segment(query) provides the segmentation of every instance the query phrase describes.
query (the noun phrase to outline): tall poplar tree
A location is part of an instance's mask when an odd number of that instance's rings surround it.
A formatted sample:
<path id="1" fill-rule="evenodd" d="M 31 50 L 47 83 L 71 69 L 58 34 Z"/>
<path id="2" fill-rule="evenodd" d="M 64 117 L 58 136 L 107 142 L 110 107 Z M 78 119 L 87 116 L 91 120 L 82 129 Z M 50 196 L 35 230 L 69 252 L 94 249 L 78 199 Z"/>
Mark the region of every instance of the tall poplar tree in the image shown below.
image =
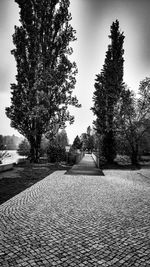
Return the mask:
<path id="1" fill-rule="evenodd" d="M 17 68 L 16 83 L 11 84 L 11 106 L 6 109 L 6 113 L 11 121 L 11 126 L 18 130 L 24 136 L 28 139 L 31 149 L 30 153 L 31 161 L 37 162 L 39 158 L 39 152 L 42 135 L 48 131 L 52 132 L 64 125 L 66 121 L 73 122 L 74 117 L 69 114 L 68 109 L 68 105 L 80 106 L 76 97 L 72 96 L 73 90 L 76 82 L 75 77 L 77 70 L 75 62 L 70 62 L 69 57 L 73 51 L 69 45 L 71 41 L 75 41 L 75 32 L 70 24 L 71 16 L 68 10 L 69 6 L 69 0 L 21 0 L 15 0 L 20 9 L 20 20 L 21 26 L 15 26 L 15 32 L 13 36 L 13 41 L 15 48 L 12 52 L 16 60 Z"/>
<path id="2" fill-rule="evenodd" d="M 94 105 L 92 108 L 93 112 L 96 116 L 96 121 L 95 119 L 94 124 L 98 134 L 102 136 L 103 144 L 102 151 L 108 162 L 113 162 L 116 155 L 115 138 L 115 122 L 114 124 L 115 116 L 115 107 L 120 96 L 123 86 L 123 65 L 124 61 L 123 56 L 124 52 L 123 48 L 124 36 L 120 31 L 119 26 L 119 21 L 117 20 L 112 23 L 110 30 L 111 34 L 109 36 L 111 43 L 108 47 L 106 54 L 105 61 L 101 73 L 97 75 L 95 85 L 95 91 L 93 97 Z"/>

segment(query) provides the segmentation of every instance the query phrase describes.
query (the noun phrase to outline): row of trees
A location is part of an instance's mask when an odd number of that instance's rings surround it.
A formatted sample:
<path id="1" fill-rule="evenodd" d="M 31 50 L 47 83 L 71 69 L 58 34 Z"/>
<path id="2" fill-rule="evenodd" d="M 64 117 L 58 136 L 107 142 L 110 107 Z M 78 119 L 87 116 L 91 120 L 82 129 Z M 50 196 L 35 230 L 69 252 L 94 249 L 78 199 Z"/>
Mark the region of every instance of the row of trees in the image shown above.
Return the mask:
<path id="1" fill-rule="evenodd" d="M 117 20 L 111 25 L 111 33 L 109 37 L 111 39 L 111 43 L 108 47 L 103 68 L 100 74 L 96 75 L 95 89 L 93 97 L 94 106 L 91 108 L 96 117 L 94 124 L 95 128 L 101 144 L 102 155 L 106 158 L 107 162 L 113 163 L 117 153 L 122 153 L 127 154 L 131 157 L 132 164 L 137 165 L 140 152 L 140 148 L 150 134 L 150 78 L 143 79 L 140 84 L 138 93 L 138 97 L 123 83 L 123 69 L 124 61 L 123 56 L 124 52 L 123 48 L 124 36 L 120 31 L 119 26 L 119 21 Z"/>
<path id="2" fill-rule="evenodd" d="M 40 154 L 40 149 L 42 136 L 45 135 L 52 139 L 56 134 L 60 128 L 64 126 L 66 121 L 73 124 L 74 118 L 68 111 L 68 106 L 72 105 L 76 107 L 80 107 L 77 98 L 72 95 L 76 81 L 75 77 L 77 73 L 77 68 L 75 62 L 70 62 L 69 57 L 73 51 L 69 44 L 76 39 L 74 30 L 70 24 L 71 16 L 68 10 L 69 6 L 69 0 L 55 0 L 51 1 L 43 0 L 31 0 L 25 1 L 19 0 L 15 0 L 20 9 L 20 20 L 21 26 L 15 26 L 15 32 L 13 36 L 13 42 L 16 48 L 11 51 L 16 60 L 17 68 L 16 83 L 11 85 L 11 106 L 6 108 L 6 114 L 11 121 L 11 126 L 18 130 L 28 141 L 30 145 L 30 156 L 32 162 L 38 162 Z"/>
<path id="3" fill-rule="evenodd" d="M 73 123 L 74 117 L 68 112 L 68 106 L 72 105 L 76 107 L 80 107 L 77 98 L 72 95 L 76 81 L 77 67 L 75 62 L 71 62 L 69 58 L 73 51 L 70 46 L 70 42 L 75 41 L 75 32 L 70 23 L 71 15 L 68 10 L 70 4 L 69 0 L 56 0 L 52 1 L 42 0 L 28 0 L 27 2 L 20 0 L 15 0 L 20 9 L 20 20 L 21 26 L 15 26 L 15 32 L 13 36 L 13 41 L 15 48 L 11 51 L 16 60 L 17 68 L 16 83 L 11 85 L 11 106 L 6 108 L 6 114 L 11 121 L 11 126 L 18 130 L 28 141 L 30 149 L 30 154 L 31 162 L 38 162 L 40 156 L 41 144 L 43 136 L 47 137 L 50 141 L 56 141 L 58 131 L 65 126 L 65 122 Z M 110 38 L 111 42 L 106 53 L 105 61 L 101 72 L 96 76 L 95 89 L 93 97 L 94 104 L 92 108 L 93 112 L 96 117 L 94 124 L 103 154 L 108 162 L 112 163 L 114 160 L 118 151 L 125 151 L 131 155 L 132 163 L 137 164 L 140 143 L 149 130 L 150 112 L 150 99 L 149 95 L 150 89 L 150 79 L 147 78 L 141 82 L 139 89 L 139 95 L 137 99 L 123 82 L 124 48 L 123 50 L 124 35 L 119 28 L 119 22 L 117 19 L 111 26 Z M 82 134 L 81 138 L 77 137 L 73 145 L 76 148 L 82 145 L 82 149 L 92 150 L 93 136 L 88 130 L 87 133 Z"/>
<path id="4" fill-rule="evenodd" d="M 58 132 L 53 140 L 48 139 L 44 137 L 42 139 L 41 144 L 40 155 L 42 155 L 46 154 L 48 150 L 52 149 L 53 151 L 61 148 L 64 149 L 68 146 L 70 147 L 70 151 L 74 151 L 79 150 L 91 152 L 97 148 L 96 136 L 94 132 L 90 126 L 89 126 L 86 133 L 82 133 L 80 137 L 77 135 L 74 140 L 72 145 L 73 146 L 69 145 L 69 142 L 66 130 L 64 129 Z M 18 148 L 18 152 L 20 155 L 29 157 L 30 155 L 30 145 L 26 138 L 19 144 Z"/>
<path id="5" fill-rule="evenodd" d="M 40 154 L 40 156 L 47 154 L 48 149 L 53 147 L 54 149 L 58 148 L 58 147 L 63 149 L 64 150 L 65 148 L 69 143 L 66 131 L 65 132 L 65 129 L 59 131 L 53 139 L 54 140 L 47 139 L 44 135 L 41 141 Z M 30 157 L 30 144 L 27 139 L 24 139 L 19 145 L 17 150 L 19 154 L 20 155 Z"/>
<path id="6" fill-rule="evenodd" d="M 14 135 L 10 136 L 6 136 L 0 135 L 0 150 L 16 150 L 19 144 L 22 140 L 22 138 L 20 138 Z"/>
<path id="7" fill-rule="evenodd" d="M 88 126 L 87 131 L 86 133 L 82 133 L 80 137 L 77 135 L 74 140 L 72 146 L 73 149 L 79 149 L 83 151 L 85 151 L 92 152 L 94 148 L 95 149 L 97 145 L 96 141 L 95 137 L 96 138 L 95 134 L 90 126 Z"/>

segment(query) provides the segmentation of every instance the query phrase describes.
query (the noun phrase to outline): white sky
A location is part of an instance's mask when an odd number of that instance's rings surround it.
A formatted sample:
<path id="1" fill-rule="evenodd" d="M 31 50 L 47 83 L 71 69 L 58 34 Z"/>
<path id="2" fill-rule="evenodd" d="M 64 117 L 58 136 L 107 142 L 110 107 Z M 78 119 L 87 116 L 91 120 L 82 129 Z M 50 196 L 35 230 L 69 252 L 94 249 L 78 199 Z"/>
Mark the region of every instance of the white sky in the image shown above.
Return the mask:
<path id="1" fill-rule="evenodd" d="M 124 47 L 125 51 L 124 76 L 124 80 L 132 90 L 137 91 L 139 82 L 147 76 L 150 76 L 150 21 L 149 11 L 150 9 L 150 1 L 145 0 L 141 1 L 118 0 L 71 0 L 71 5 L 70 9 L 72 14 L 72 19 L 71 24 L 77 32 L 77 41 L 72 44 L 74 51 L 72 58 L 77 63 L 78 71 L 76 87 L 74 91 L 82 105 L 80 109 L 70 108 L 71 112 L 75 117 L 75 123 L 72 125 L 66 128 L 70 143 L 73 141 L 76 136 L 86 131 L 87 127 L 92 124 L 94 117 L 90 109 L 93 104 L 92 99 L 96 74 L 100 73 L 103 66 L 105 55 L 109 41 L 110 25 L 117 19 L 119 20 L 121 29 L 124 33 L 125 37 Z M 17 131 L 10 127 L 10 122 L 5 113 L 5 107 L 10 105 L 10 83 L 15 82 L 15 73 L 16 75 L 15 61 L 9 50 L 13 49 L 12 36 L 14 29 L 14 25 L 18 23 L 19 18 L 17 5 L 13 1 L 5 0 L 1 0 L 0 5 L 1 14 L 0 23 L 0 34 L 1 38 L 0 47 L 1 45 L 0 54 L 1 63 L 0 66 L 0 134 L 6 135 L 10 135 L 14 134 L 19 135 Z"/>

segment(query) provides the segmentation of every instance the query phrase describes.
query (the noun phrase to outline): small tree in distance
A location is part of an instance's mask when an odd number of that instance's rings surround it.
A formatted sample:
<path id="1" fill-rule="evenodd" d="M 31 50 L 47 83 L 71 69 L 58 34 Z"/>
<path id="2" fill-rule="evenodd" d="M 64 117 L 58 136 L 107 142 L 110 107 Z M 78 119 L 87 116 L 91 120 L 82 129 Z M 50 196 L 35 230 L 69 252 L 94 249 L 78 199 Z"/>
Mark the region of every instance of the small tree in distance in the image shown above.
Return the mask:
<path id="1" fill-rule="evenodd" d="M 87 148 L 88 138 L 87 137 L 87 133 L 82 133 L 80 138 L 82 145 L 82 149 L 84 152 Z"/>
<path id="2" fill-rule="evenodd" d="M 75 149 L 81 149 L 82 147 L 82 143 L 78 135 L 77 135 L 74 140 L 73 143 L 72 147 Z"/>
<path id="3" fill-rule="evenodd" d="M 82 150 L 85 151 L 87 150 L 88 152 L 92 152 L 94 148 L 95 143 L 94 138 L 94 136 L 92 132 L 92 128 L 89 126 L 87 127 L 87 131 L 86 133 L 82 133 L 80 138 L 82 145 Z"/>
<path id="4" fill-rule="evenodd" d="M 68 144 L 68 139 L 67 134 L 65 130 L 66 129 L 64 129 L 59 132 L 58 132 L 54 138 L 49 140 L 49 143 L 47 149 L 47 153 L 48 161 L 51 162 L 58 162 L 66 160 L 66 152 L 65 148 Z"/>

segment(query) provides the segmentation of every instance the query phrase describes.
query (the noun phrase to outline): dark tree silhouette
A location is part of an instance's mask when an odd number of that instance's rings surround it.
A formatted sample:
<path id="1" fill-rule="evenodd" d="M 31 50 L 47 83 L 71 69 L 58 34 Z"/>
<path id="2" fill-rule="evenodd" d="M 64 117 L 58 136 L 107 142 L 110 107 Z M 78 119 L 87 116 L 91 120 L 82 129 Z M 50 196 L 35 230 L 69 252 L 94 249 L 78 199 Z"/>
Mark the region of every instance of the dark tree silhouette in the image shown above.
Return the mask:
<path id="1" fill-rule="evenodd" d="M 115 112 L 115 107 L 121 93 L 123 85 L 123 65 L 124 61 L 123 56 L 124 51 L 123 49 L 124 35 L 120 32 L 119 27 L 119 21 L 117 20 L 111 24 L 111 33 L 109 37 L 111 39 L 111 43 L 108 47 L 108 52 L 107 50 L 103 68 L 100 74 L 97 75 L 95 85 L 95 90 L 93 98 L 94 104 L 92 108 L 93 111 L 96 116 L 94 123 L 97 133 L 103 136 L 103 146 L 102 151 L 108 162 L 112 163 L 116 155 L 115 136 L 115 126 L 114 122 Z"/>
<path id="2" fill-rule="evenodd" d="M 89 126 L 87 127 L 87 131 L 86 133 L 82 133 L 80 138 L 82 145 L 82 149 L 83 151 L 88 150 L 88 152 L 92 152 L 94 148 L 95 143 L 94 138 L 93 131 L 91 127 Z"/>
<path id="3" fill-rule="evenodd" d="M 82 145 L 82 143 L 78 135 L 77 135 L 74 140 L 73 143 L 72 147 L 75 149 L 81 149 Z"/>
<path id="4" fill-rule="evenodd" d="M 55 0 L 51 1 L 47 0 L 30 0 L 26 1 L 18 0 L 14 0 L 18 3 L 20 10 L 20 27 L 15 26 L 15 32 L 13 36 L 13 41 L 15 48 L 12 52 L 16 60 L 17 68 L 16 83 L 11 85 L 12 94 L 10 107 L 6 108 L 6 113 L 11 121 L 11 126 L 15 128 L 29 141 L 31 149 L 30 152 L 31 161 L 36 162 L 39 160 L 39 154 L 42 135 L 49 131 L 52 135 L 55 128 L 59 129 L 66 121 L 73 122 L 74 117 L 69 114 L 68 109 L 68 105 L 73 105 L 79 108 L 78 100 L 72 94 L 76 82 L 75 77 L 77 70 L 75 62 L 70 62 L 69 57 L 72 53 L 72 49 L 69 45 L 70 42 L 75 40 L 75 32 L 70 24 L 71 16 L 68 10 L 69 6 L 69 0 Z"/>

